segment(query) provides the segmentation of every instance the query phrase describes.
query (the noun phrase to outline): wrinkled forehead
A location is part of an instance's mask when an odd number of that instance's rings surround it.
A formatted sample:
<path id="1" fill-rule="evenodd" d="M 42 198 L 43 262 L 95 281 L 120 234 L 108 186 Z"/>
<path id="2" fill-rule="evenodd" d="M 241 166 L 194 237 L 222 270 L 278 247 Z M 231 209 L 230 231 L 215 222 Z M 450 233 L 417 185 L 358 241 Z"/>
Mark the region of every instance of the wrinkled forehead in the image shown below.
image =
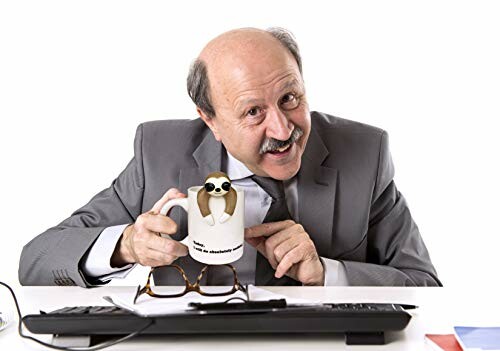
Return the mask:
<path id="1" fill-rule="evenodd" d="M 296 90 L 300 91 L 304 90 L 302 78 L 295 62 L 277 61 L 248 65 L 244 67 L 238 65 L 231 70 L 226 68 L 224 73 L 219 74 L 219 79 L 209 77 L 211 97 L 215 106 L 237 109 L 242 105 L 254 103 L 258 103 L 269 98 L 278 97 L 289 90 Z"/>
<path id="2" fill-rule="evenodd" d="M 300 71 L 293 55 L 276 39 L 267 34 L 260 34 L 255 37 L 251 35 L 244 36 L 243 40 L 234 40 L 230 37 L 226 40 L 219 40 L 217 44 L 206 49 L 200 57 L 206 64 L 212 98 L 219 99 L 250 90 L 261 90 L 267 88 L 275 83 L 284 83 L 280 80 L 286 76 L 291 76 L 298 81 L 302 81 Z"/>

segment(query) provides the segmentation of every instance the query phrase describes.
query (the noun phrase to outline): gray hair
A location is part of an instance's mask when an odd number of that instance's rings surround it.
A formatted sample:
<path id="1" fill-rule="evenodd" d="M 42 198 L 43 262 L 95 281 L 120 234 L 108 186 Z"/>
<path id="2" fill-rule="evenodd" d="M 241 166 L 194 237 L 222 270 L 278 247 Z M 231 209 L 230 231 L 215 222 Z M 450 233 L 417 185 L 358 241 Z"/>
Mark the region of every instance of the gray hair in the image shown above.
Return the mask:
<path id="1" fill-rule="evenodd" d="M 187 89 L 190 97 L 197 107 L 201 109 L 209 118 L 215 117 L 215 111 L 210 98 L 210 87 L 208 77 L 206 64 L 201 59 L 196 59 L 191 65 L 187 79 Z M 265 30 L 275 38 L 292 54 L 296 61 L 301 75 L 302 75 L 302 62 L 298 45 L 294 38 L 293 34 L 289 31 L 283 28 L 277 27 L 272 27 Z"/>

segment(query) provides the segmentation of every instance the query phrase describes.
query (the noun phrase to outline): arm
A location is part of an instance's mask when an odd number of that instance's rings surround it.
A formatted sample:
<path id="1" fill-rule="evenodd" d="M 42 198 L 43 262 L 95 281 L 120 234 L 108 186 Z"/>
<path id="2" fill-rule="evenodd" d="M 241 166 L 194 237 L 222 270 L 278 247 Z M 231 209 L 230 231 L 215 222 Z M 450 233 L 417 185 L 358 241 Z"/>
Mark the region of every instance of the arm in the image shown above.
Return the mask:
<path id="1" fill-rule="evenodd" d="M 142 164 L 142 124 L 137 128 L 134 145 L 134 156 L 125 169 L 112 183 L 110 187 L 102 191 L 93 197 L 88 204 L 77 210 L 68 218 L 56 226 L 48 229 L 25 245 L 22 251 L 19 266 L 19 280 L 22 285 L 70 285 L 89 286 L 100 283 L 91 279 L 82 272 L 81 265 L 82 258 L 87 252 L 104 229 L 108 227 L 125 223 L 132 223 L 141 214 L 144 179 Z"/>
<path id="2" fill-rule="evenodd" d="M 209 206 L 208 207 L 209 201 L 210 196 L 203 188 L 198 191 L 197 196 L 197 203 L 199 207 L 202 217 L 205 217 L 211 214 L 211 212 Z"/>
<path id="3" fill-rule="evenodd" d="M 237 198 L 237 194 L 235 190 L 231 187 L 229 191 L 226 195 L 226 200 L 225 213 L 229 214 L 231 216 L 233 215 L 236 207 Z"/>
<path id="4" fill-rule="evenodd" d="M 397 189 L 393 180 L 394 169 L 389 150 L 387 134 L 384 132 L 381 137 L 379 163 L 370 212 L 367 236 L 367 262 L 342 261 L 345 268 L 349 285 L 437 286 L 441 286 L 425 245 L 417 227 L 411 216 L 409 209 L 404 198 Z"/>

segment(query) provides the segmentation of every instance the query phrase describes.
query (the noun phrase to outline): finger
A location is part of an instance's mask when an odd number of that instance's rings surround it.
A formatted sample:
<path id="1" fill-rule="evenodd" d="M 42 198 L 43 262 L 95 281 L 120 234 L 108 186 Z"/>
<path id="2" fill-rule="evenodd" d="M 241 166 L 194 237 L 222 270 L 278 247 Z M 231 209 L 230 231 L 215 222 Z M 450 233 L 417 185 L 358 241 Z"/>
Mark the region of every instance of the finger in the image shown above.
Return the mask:
<path id="1" fill-rule="evenodd" d="M 255 248 L 260 245 L 260 244 L 266 240 L 266 239 L 262 237 L 259 237 L 255 238 L 249 238 L 245 239 L 249 244 Z"/>
<path id="2" fill-rule="evenodd" d="M 276 278 L 280 278 L 286 274 L 293 265 L 299 263 L 303 258 L 303 252 L 300 247 L 301 246 L 298 246 L 287 253 L 283 258 L 279 264 L 276 269 L 275 276 Z"/>
<path id="3" fill-rule="evenodd" d="M 148 213 L 141 216 L 141 220 L 138 225 L 144 228 L 149 231 L 157 233 L 174 234 L 177 232 L 178 227 L 176 222 L 169 217 L 157 214 Z"/>
<path id="4" fill-rule="evenodd" d="M 295 224 L 282 230 L 268 237 L 266 244 L 271 246 L 275 248 L 285 241 L 290 240 L 297 242 L 307 239 L 309 239 L 308 235 L 304 235 L 306 234 L 303 228 L 300 224 Z"/>
<path id="5" fill-rule="evenodd" d="M 266 248 L 265 246 L 266 238 L 264 237 L 259 237 L 255 238 L 250 238 L 244 239 L 249 243 L 259 252 L 265 257 L 267 258 Z"/>
<path id="6" fill-rule="evenodd" d="M 160 212 L 162 207 L 170 200 L 175 198 L 179 198 L 186 197 L 186 194 L 180 192 L 180 190 L 176 188 L 170 188 L 162 197 L 161 199 L 160 199 L 156 202 L 151 210 L 155 213 L 159 213 Z"/>
<path id="7" fill-rule="evenodd" d="M 273 268 L 276 269 L 278 265 L 286 254 L 293 249 L 298 246 L 303 242 L 305 237 L 294 231 L 289 230 L 294 227 L 290 227 L 268 238 L 267 239 L 265 244 L 266 248 L 266 252 L 268 260 Z"/>
<path id="8" fill-rule="evenodd" d="M 251 238 L 265 236 L 270 236 L 276 233 L 294 225 L 296 223 L 292 220 L 286 220 L 284 221 L 265 223 L 251 227 L 245 229 L 245 238 Z"/>
<path id="9" fill-rule="evenodd" d="M 178 257 L 173 255 L 169 255 L 155 250 L 147 250 L 141 257 L 139 262 L 141 265 L 153 267 L 168 265 L 175 261 Z"/>
<path id="10" fill-rule="evenodd" d="M 282 242 L 286 241 L 290 241 L 297 242 L 298 233 L 289 230 L 295 226 L 293 226 L 285 229 L 285 230 L 278 232 L 271 236 L 265 239 L 265 250 L 266 254 L 265 255 L 273 269 L 276 269 L 280 260 L 276 257 L 275 252 L 277 248 Z"/>
<path id="11" fill-rule="evenodd" d="M 271 245 L 269 240 L 268 238 L 265 242 L 265 256 L 273 269 L 276 269 L 278 265 L 278 263 L 274 255 L 274 246 Z"/>
<path id="12" fill-rule="evenodd" d="M 291 240 L 289 246 L 292 248 L 300 244 L 302 241 L 309 240 L 309 237 L 302 226 L 302 225 L 296 223 L 281 231 L 274 234 L 268 237 L 247 238 L 246 240 L 264 239 L 263 242 L 258 242 L 259 246 L 255 246 L 269 261 L 274 268 L 277 267 L 272 265 L 276 260 L 276 265 L 278 264 L 286 252 L 282 253 L 281 257 L 277 257 L 275 253 L 276 248 L 281 244 L 286 241 Z"/>
<path id="13" fill-rule="evenodd" d="M 175 240 L 168 238 L 164 238 L 160 236 L 155 236 L 152 240 L 148 242 L 148 248 L 165 254 L 179 257 L 188 255 L 188 248 L 183 244 Z"/>
<path id="14" fill-rule="evenodd" d="M 300 245 L 301 241 L 297 240 L 293 240 L 292 238 L 282 242 L 274 248 L 273 254 L 279 264 L 281 262 L 288 252 L 292 251 L 292 250 Z"/>
<path id="15" fill-rule="evenodd" d="M 151 249 L 152 244 L 150 243 L 159 239 L 168 240 L 164 238 L 160 238 L 157 233 L 146 231 L 142 231 L 144 232 L 137 233 L 131 239 L 129 244 L 135 261 L 142 265 L 149 266 L 157 266 L 160 262 L 171 261 L 176 259 L 177 257 L 168 253 L 162 252 L 155 247 L 155 249 Z"/>

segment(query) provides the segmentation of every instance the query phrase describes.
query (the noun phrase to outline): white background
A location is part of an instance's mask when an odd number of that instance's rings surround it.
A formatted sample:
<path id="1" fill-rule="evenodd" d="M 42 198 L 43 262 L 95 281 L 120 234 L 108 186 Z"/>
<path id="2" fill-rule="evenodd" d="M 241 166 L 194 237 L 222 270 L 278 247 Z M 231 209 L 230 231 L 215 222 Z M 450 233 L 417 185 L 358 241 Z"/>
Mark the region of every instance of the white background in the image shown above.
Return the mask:
<path id="1" fill-rule="evenodd" d="M 466 285 L 500 287 L 498 269 L 499 239 L 499 133 L 497 120 L 500 116 L 500 3 L 493 1 L 344 1 L 184 1 L 90 1 L 74 2 L 65 1 L 2 1 L 0 7 L 0 149 L 1 155 L 0 192 L 0 279 L 16 286 L 18 261 L 22 246 L 36 235 L 57 224 L 111 183 L 132 157 L 135 127 L 143 121 L 172 118 L 195 118 L 195 109 L 186 92 L 185 81 L 189 65 L 204 45 L 213 37 L 229 29 L 247 26 L 259 27 L 282 26 L 294 33 L 300 45 L 310 108 L 381 127 L 389 132 L 396 171 L 396 183 L 406 198 L 444 285 L 458 287 Z M 122 283 L 136 285 L 133 275 Z"/>

